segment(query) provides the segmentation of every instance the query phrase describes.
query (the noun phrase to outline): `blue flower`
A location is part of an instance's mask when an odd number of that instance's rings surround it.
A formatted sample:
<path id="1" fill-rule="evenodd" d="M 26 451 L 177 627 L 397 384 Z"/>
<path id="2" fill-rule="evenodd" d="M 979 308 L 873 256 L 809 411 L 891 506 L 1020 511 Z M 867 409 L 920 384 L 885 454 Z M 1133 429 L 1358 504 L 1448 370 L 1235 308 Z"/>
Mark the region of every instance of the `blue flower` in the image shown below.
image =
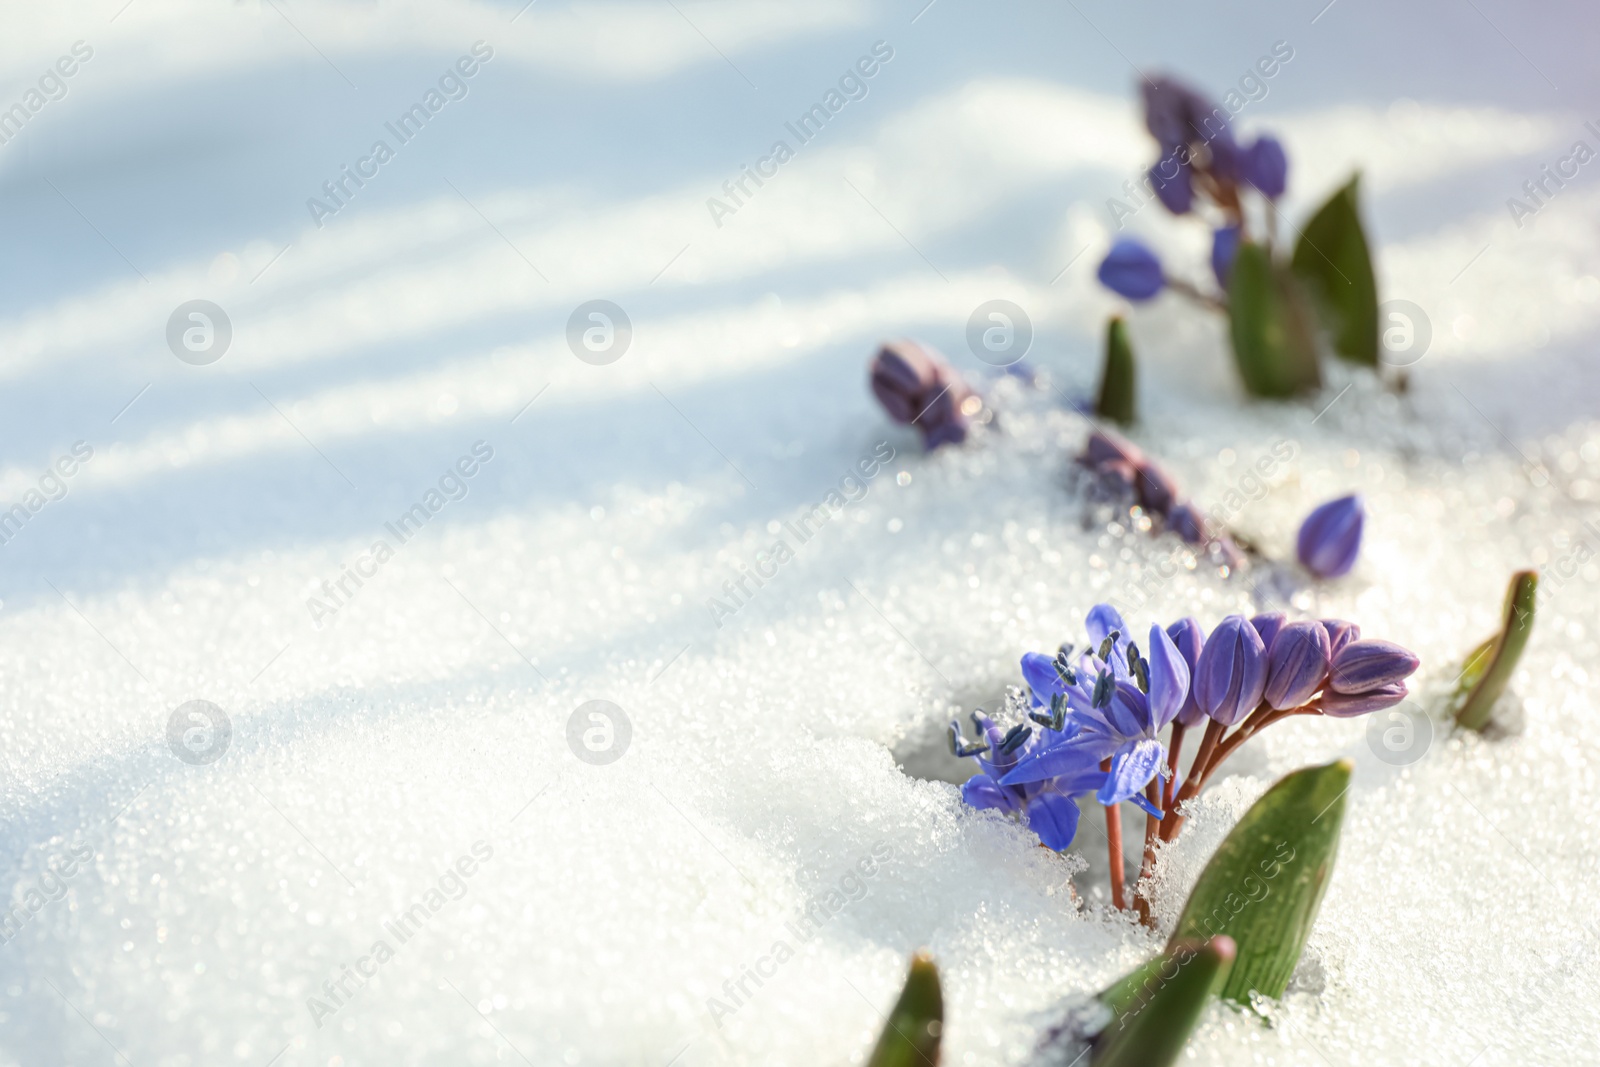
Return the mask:
<path id="1" fill-rule="evenodd" d="M 1149 169 L 1149 178 L 1157 196 L 1168 210 L 1176 215 L 1185 215 L 1192 209 L 1195 194 L 1191 165 L 1169 154 L 1159 163 Z"/>
<path id="2" fill-rule="evenodd" d="M 1031 724 L 1020 723 L 1004 733 L 981 709 L 971 716 L 982 740 L 971 746 L 962 740 L 958 723 L 950 724 L 952 752 L 977 759 L 982 771 L 962 784 L 963 801 L 976 809 L 994 809 L 1021 817 L 1047 847 L 1062 852 L 1073 842 L 1080 813 L 1072 797 L 1098 790 L 1107 776 L 1098 767 L 1086 760 L 1056 776 L 1019 785 L 1002 784 L 1001 779 L 1037 746 L 1059 744 L 1076 733 L 1077 725 L 1065 722 L 1061 731 L 1043 725 L 1037 732 Z"/>
<path id="3" fill-rule="evenodd" d="M 1226 291 L 1233 262 L 1236 256 L 1240 233 L 1240 228 L 1236 225 L 1226 225 L 1214 230 L 1211 257 L 1211 266 L 1219 285 Z"/>
<path id="4" fill-rule="evenodd" d="M 1243 177 L 1269 199 L 1276 200 L 1286 189 L 1287 159 L 1283 147 L 1274 137 L 1263 135 L 1257 139 L 1243 155 L 1242 165 Z"/>
<path id="5" fill-rule="evenodd" d="M 1046 740 L 1017 761 L 1016 766 L 998 779 L 1000 786 L 1013 786 L 1063 776 L 1110 759 L 1110 771 L 1097 793 L 1097 800 L 1107 806 L 1131 799 L 1157 818 L 1162 814 L 1142 793 L 1153 779 L 1165 776 L 1165 751 L 1157 737 L 1182 708 L 1189 694 L 1190 670 L 1180 650 L 1160 626 L 1152 626 L 1149 635 L 1150 658 L 1143 657 L 1122 635 L 1121 617 L 1108 605 L 1097 605 L 1087 620 L 1091 637 L 1102 631 L 1101 645 L 1084 654 L 1070 678 L 1038 679 L 1049 689 L 1052 703 L 1058 698 L 1069 707 L 1068 724 L 1077 728 Z M 1037 674 L 1037 660 L 1024 666 L 1025 675 Z"/>
<path id="6" fill-rule="evenodd" d="M 1342 577 L 1352 569 L 1359 552 L 1364 526 L 1364 506 L 1360 496 L 1352 494 L 1326 503 L 1313 510 L 1304 522 L 1298 534 L 1297 554 L 1302 564 L 1317 577 L 1327 579 Z"/>
<path id="7" fill-rule="evenodd" d="M 1165 281 L 1161 263 L 1153 251 L 1136 239 L 1124 237 L 1115 242 L 1098 269 L 1098 278 L 1106 287 L 1131 300 L 1144 300 L 1152 298 L 1163 289 Z"/>

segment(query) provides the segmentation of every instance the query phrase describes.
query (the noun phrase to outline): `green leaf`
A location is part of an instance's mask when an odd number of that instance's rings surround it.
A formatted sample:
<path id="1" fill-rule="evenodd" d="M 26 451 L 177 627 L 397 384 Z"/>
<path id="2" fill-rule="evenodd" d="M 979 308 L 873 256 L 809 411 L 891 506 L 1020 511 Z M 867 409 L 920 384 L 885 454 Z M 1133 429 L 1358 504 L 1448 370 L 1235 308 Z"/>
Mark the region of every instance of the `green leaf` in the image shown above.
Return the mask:
<path id="1" fill-rule="evenodd" d="M 1289 397 L 1316 389 L 1321 382 L 1307 302 L 1292 274 L 1273 263 L 1268 252 L 1258 244 L 1240 243 L 1232 266 L 1229 283 L 1229 310 L 1232 342 L 1236 361 L 1247 391 L 1259 397 Z"/>
<path id="2" fill-rule="evenodd" d="M 1347 360 L 1374 367 L 1378 365 L 1379 333 L 1377 292 L 1369 245 L 1359 216 L 1359 173 L 1320 208 L 1304 226 L 1292 256 L 1292 271 L 1305 282 L 1337 353 Z"/>
<path id="3" fill-rule="evenodd" d="M 1227 974 L 1235 956 L 1234 942 L 1226 936 L 1206 942 L 1179 941 L 1102 993 L 1099 999 L 1111 1010 L 1112 1018 L 1094 1038 L 1094 1050 L 1089 1060 L 1090 1067 L 1163 1067 L 1176 1062 L 1218 982 Z"/>
<path id="4" fill-rule="evenodd" d="M 1328 883 L 1336 855 L 1352 763 L 1342 760 L 1326 765 L 1301 769 L 1284 777 L 1256 802 L 1227 836 L 1202 873 L 1185 906 L 1169 946 L 1223 934 L 1234 938 L 1238 955 L 1218 995 L 1248 1006 L 1252 991 L 1273 998 L 1281 997 L 1299 960 Z"/>
<path id="5" fill-rule="evenodd" d="M 1493 708 L 1507 686 L 1531 635 L 1535 616 L 1538 577 L 1535 571 L 1521 571 L 1513 575 L 1508 587 L 1501 630 L 1474 650 L 1467 659 L 1456 698 L 1453 714 L 1456 724 L 1464 728 L 1481 732 L 1489 723 Z"/>
<path id="6" fill-rule="evenodd" d="M 926 951 L 919 951 L 912 958 L 905 985 L 867 1062 L 867 1067 L 935 1067 L 939 1060 L 943 1018 L 942 992 L 937 968 Z"/>
<path id="7" fill-rule="evenodd" d="M 1136 419 L 1136 375 L 1134 358 L 1124 320 L 1119 316 L 1110 318 L 1107 325 L 1104 360 L 1096 408 L 1098 416 L 1129 425 Z"/>

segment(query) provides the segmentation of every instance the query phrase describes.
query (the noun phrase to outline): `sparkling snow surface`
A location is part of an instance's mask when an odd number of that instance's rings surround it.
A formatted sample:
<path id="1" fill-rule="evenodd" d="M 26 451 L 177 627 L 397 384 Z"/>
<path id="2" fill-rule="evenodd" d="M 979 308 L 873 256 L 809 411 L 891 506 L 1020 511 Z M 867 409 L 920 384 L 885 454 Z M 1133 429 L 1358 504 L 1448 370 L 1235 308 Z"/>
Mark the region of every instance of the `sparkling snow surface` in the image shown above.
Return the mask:
<path id="1" fill-rule="evenodd" d="M 82 39 L 94 53 L 0 153 L 8 236 L 0 304 L 0 507 L 20 501 L 79 440 L 94 453 L 0 550 L 0 889 L 17 915 L 0 947 L 0 1062 L 7 1065 L 810 1064 L 861 1062 L 915 947 L 930 947 L 945 974 L 948 1064 L 1022 1064 L 1062 998 L 1106 985 L 1162 943 L 1107 908 L 1098 810 L 1064 858 L 1012 823 L 961 805 L 942 724 L 1015 683 L 1018 655 L 1074 639 L 1094 601 L 1121 596 L 1135 625 L 1266 609 L 1345 617 L 1419 652 L 1418 706 L 1449 686 L 1462 655 L 1491 631 L 1512 569 L 1545 568 L 1537 630 L 1506 706 L 1523 721 L 1509 736 L 1387 743 L 1369 721 L 1287 721 L 1243 750 L 1157 871 L 1157 913 L 1169 926 L 1204 861 L 1238 816 L 1281 773 L 1343 756 L 1356 762 L 1339 862 L 1300 972 L 1268 1024 L 1215 1004 L 1189 1047 L 1194 1064 L 1495 1064 L 1576 1061 L 1600 1045 L 1597 664 L 1600 527 L 1600 182 L 1591 163 L 1520 229 L 1504 202 L 1594 133 L 1593 13 L 1490 2 L 1400 13 L 1352 0 L 1218 14 L 1109 5 L 795 2 L 294 4 L 100 0 L 8 12 L 1 109 Z M 1300 404 L 1244 404 L 1218 326 L 1170 297 L 1132 312 L 1144 418 L 1134 437 L 1255 546 L 1286 562 L 1299 516 L 1325 498 L 1359 489 L 1371 513 L 1363 559 L 1349 579 L 1313 590 L 1285 563 L 1226 578 L 1071 490 L 1104 317 L 1119 306 L 1092 279 L 1112 224 L 1104 203 L 1149 160 L 1129 67 L 1179 70 L 1221 94 L 1280 39 L 1296 52 L 1236 122 L 1282 132 L 1293 164 L 1286 217 L 1297 221 L 1359 163 L 1384 294 L 1425 308 L 1433 338 L 1402 396 L 1337 367 L 1324 394 Z M 962 448 L 926 456 L 869 401 L 863 367 L 877 339 L 925 337 L 986 389 L 1000 418 Z M 319 230 L 303 205 L 480 39 L 495 48 L 468 87 Z M 719 228 L 704 205 L 881 40 L 895 52 L 843 111 Z M 967 315 L 999 297 L 1031 316 L 1036 385 L 998 378 L 966 350 Z M 707 607 L 833 491 L 853 498 L 731 616 Z M 163 335 L 173 308 L 198 297 L 226 309 L 233 344 L 209 367 L 175 360 Z M 579 362 L 564 337 L 576 305 L 613 299 L 633 321 L 632 346 L 607 367 Z M 223 708 L 232 733 L 215 763 L 181 762 L 168 742 L 169 717 L 191 699 Z M 632 734 L 611 764 L 579 760 L 568 720 L 591 699 L 621 706 Z M 1127 223 L 1198 277 L 1205 235 L 1148 206 Z M 317 626 L 307 605 L 383 538 L 395 554 Z M 444 479 L 465 488 L 404 545 L 385 528 Z M 891 447 L 895 457 L 863 484 L 846 476 Z M 421 928 L 402 941 L 392 924 L 420 903 Z"/>

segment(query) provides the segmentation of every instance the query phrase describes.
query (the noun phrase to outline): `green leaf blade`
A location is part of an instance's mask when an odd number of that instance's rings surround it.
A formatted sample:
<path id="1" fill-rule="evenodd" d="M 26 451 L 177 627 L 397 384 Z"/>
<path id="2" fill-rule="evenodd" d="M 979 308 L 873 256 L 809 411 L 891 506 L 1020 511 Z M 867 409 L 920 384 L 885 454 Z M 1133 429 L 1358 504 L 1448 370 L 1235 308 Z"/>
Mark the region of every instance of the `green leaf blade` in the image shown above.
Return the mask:
<path id="1" fill-rule="evenodd" d="M 943 1022 L 942 991 L 937 967 L 926 951 L 919 951 L 912 958 L 906 981 L 899 998 L 890 1012 L 882 1033 L 867 1063 L 867 1067 L 936 1067 L 939 1061 Z"/>
<path id="2" fill-rule="evenodd" d="M 1178 1059 L 1213 992 L 1228 973 L 1235 956 L 1234 942 L 1224 935 L 1207 942 L 1180 941 L 1170 945 L 1163 954 L 1141 966 L 1100 995 L 1100 1000 L 1112 1010 L 1113 1018 L 1095 1038 L 1089 1067 L 1167 1067 Z"/>
<path id="3" fill-rule="evenodd" d="M 1521 571 L 1513 575 L 1508 588 L 1500 631 L 1469 655 L 1463 673 L 1463 686 L 1453 714 L 1456 723 L 1463 728 L 1481 732 L 1489 725 L 1494 707 L 1508 685 L 1531 635 L 1535 618 L 1538 575 L 1533 571 Z"/>
<path id="4" fill-rule="evenodd" d="M 1135 361 L 1124 320 L 1117 315 L 1108 320 L 1101 380 L 1095 411 L 1099 416 L 1127 425 L 1136 420 L 1136 374 Z"/>
<path id="5" fill-rule="evenodd" d="M 1327 765 L 1301 769 L 1283 778 L 1258 800 L 1228 835 L 1202 873 L 1183 910 L 1169 945 L 1225 934 L 1236 942 L 1238 955 L 1220 991 L 1221 997 L 1249 1006 L 1251 993 L 1281 997 L 1299 960 L 1330 879 L 1336 856 L 1352 765 L 1343 759 Z"/>
<path id="6" fill-rule="evenodd" d="M 1292 273 L 1274 264 L 1266 248 L 1246 241 L 1237 248 L 1229 279 L 1229 308 L 1231 340 L 1238 368 L 1247 391 L 1258 397 L 1285 398 L 1313 391 L 1321 381 L 1307 303 Z"/>
<path id="7" fill-rule="evenodd" d="M 1377 288 L 1369 244 L 1359 217 L 1359 174 L 1331 196 L 1309 220 L 1298 238 L 1290 268 L 1306 284 L 1337 353 L 1346 360 L 1375 368 L 1378 364 L 1379 336 Z"/>

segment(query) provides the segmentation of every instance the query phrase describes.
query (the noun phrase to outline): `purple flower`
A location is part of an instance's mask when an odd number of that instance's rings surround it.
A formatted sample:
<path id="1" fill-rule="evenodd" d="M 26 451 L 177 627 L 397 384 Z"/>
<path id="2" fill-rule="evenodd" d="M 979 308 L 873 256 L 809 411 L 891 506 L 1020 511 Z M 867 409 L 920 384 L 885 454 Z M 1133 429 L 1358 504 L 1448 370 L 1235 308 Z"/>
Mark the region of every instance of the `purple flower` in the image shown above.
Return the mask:
<path id="1" fill-rule="evenodd" d="M 915 341 L 904 340 L 884 343 L 870 366 L 870 384 L 874 394 L 892 419 L 903 424 L 916 426 L 923 434 L 925 447 L 930 450 L 942 443 L 961 443 L 968 433 L 967 400 L 974 395 L 959 375 L 933 350 Z"/>
<path id="2" fill-rule="evenodd" d="M 1276 200 L 1286 189 L 1287 161 L 1283 147 L 1274 137 L 1263 135 L 1257 139 L 1243 155 L 1243 177 L 1269 199 Z"/>
<path id="3" fill-rule="evenodd" d="M 1270 652 L 1277 634 L 1285 624 L 1286 616 L 1282 613 L 1275 612 L 1258 614 L 1249 620 L 1251 625 L 1261 637 L 1264 646 Z"/>
<path id="4" fill-rule="evenodd" d="M 1204 520 L 1199 511 L 1186 502 L 1175 506 L 1167 515 L 1168 526 L 1177 533 L 1187 544 L 1201 544 L 1209 540 Z"/>
<path id="5" fill-rule="evenodd" d="M 1211 255 L 1211 266 L 1219 285 L 1226 291 L 1233 261 L 1236 255 L 1240 234 L 1239 227 L 1234 224 L 1220 227 L 1214 231 Z"/>
<path id="6" fill-rule="evenodd" d="M 1071 797 L 1099 790 L 1108 776 L 1086 758 L 1059 775 L 1016 786 L 1000 784 L 1000 778 L 1016 766 L 1019 760 L 1041 745 L 1058 745 L 1078 729 L 1074 724 L 1063 734 L 1046 727 L 1036 733 L 1031 725 L 1020 723 L 1005 733 L 980 709 L 972 717 L 981 739 L 978 744 L 969 746 L 961 739 L 958 722 L 950 725 L 952 749 L 958 755 L 975 757 L 983 771 L 967 780 L 962 787 L 963 801 L 977 809 L 994 809 L 1021 816 L 1047 847 L 1060 852 L 1070 846 L 1078 823 L 1078 809 Z"/>
<path id="7" fill-rule="evenodd" d="M 1398 645 L 1384 640 L 1370 639 L 1352 641 L 1332 657 L 1332 690 L 1343 695 L 1353 695 L 1371 692 L 1409 677 L 1416 669 L 1420 661 L 1413 653 Z"/>
<path id="8" fill-rule="evenodd" d="M 1149 177 L 1157 196 L 1168 210 L 1177 216 L 1187 214 L 1192 208 L 1195 195 L 1190 165 L 1169 156 L 1149 169 Z"/>
<path id="9" fill-rule="evenodd" d="M 1303 706 L 1323 686 L 1328 677 L 1331 654 L 1331 643 L 1327 632 L 1320 623 L 1313 621 L 1298 621 L 1284 625 L 1277 633 L 1268 652 L 1268 679 L 1264 692 L 1264 699 L 1273 709 L 1283 710 Z"/>
<path id="10" fill-rule="evenodd" d="M 1194 678 L 1197 703 L 1209 717 L 1224 726 L 1232 726 L 1253 710 L 1260 702 L 1266 682 L 1266 649 L 1258 633 L 1242 615 L 1230 615 L 1222 621 L 1207 639 L 1200 655 Z"/>
<path id="11" fill-rule="evenodd" d="M 1141 85 L 1147 129 L 1167 153 L 1178 146 L 1212 139 L 1227 129 L 1227 112 L 1213 105 L 1198 92 L 1172 78 L 1158 77 L 1152 80 L 1146 79 Z"/>
<path id="12" fill-rule="evenodd" d="M 1142 451 L 1130 442 L 1111 432 L 1102 430 L 1096 430 L 1089 435 L 1082 458 L 1092 467 L 1098 467 L 1113 461 L 1122 461 L 1135 468 L 1146 461 Z"/>
<path id="13" fill-rule="evenodd" d="M 1361 694 L 1343 694 L 1330 690 L 1325 692 L 1321 700 L 1322 711 L 1326 716 L 1343 718 L 1353 717 L 1394 706 L 1404 700 L 1409 692 L 1404 682 L 1394 682 Z"/>
<path id="14" fill-rule="evenodd" d="M 1313 510 L 1304 522 L 1298 534 L 1297 554 L 1302 564 L 1317 577 L 1327 579 L 1342 577 L 1352 569 L 1360 549 L 1364 522 L 1364 506 L 1359 495 L 1352 494 L 1326 503 Z"/>
<path id="15" fill-rule="evenodd" d="M 1203 630 L 1192 617 L 1186 617 L 1170 625 L 1166 631 L 1183 657 L 1193 679 L 1205 640 Z M 1186 728 L 1197 726 L 1206 719 L 1206 714 L 1197 704 L 1192 685 L 1176 717 L 1176 721 Z"/>
<path id="16" fill-rule="evenodd" d="M 1129 299 L 1139 301 L 1150 299 L 1160 292 L 1165 283 L 1160 261 L 1152 250 L 1136 239 L 1125 237 L 1115 241 L 1098 270 L 1098 278 L 1106 287 Z"/>
<path id="17" fill-rule="evenodd" d="M 1216 130 L 1214 126 L 1215 132 L 1206 138 L 1206 143 L 1210 153 L 1209 170 L 1216 177 L 1226 181 L 1233 181 L 1239 174 L 1244 164 L 1244 153 L 1234 140 L 1231 131 L 1224 127 Z"/>
<path id="18" fill-rule="evenodd" d="M 1159 515 L 1166 515 L 1177 500 L 1180 490 L 1175 480 L 1161 467 L 1153 461 L 1147 460 L 1137 470 L 1137 489 L 1140 502 L 1147 510 Z"/>
<path id="19" fill-rule="evenodd" d="M 1070 713 L 1072 731 L 1056 733 L 1056 738 L 1035 748 L 998 782 L 1004 788 L 1081 773 L 1082 768 L 1110 759 L 1112 769 L 1097 793 L 1098 802 L 1109 806 L 1130 799 L 1155 816 L 1162 814 L 1142 793 L 1152 780 L 1165 774 L 1165 751 L 1157 736 L 1180 711 L 1189 693 L 1190 673 L 1181 651 L 1158 625 L 1149 630 L 1150 657 L 1132 660 L 1119 615 L 1107 604 L 1092 609 L 1087 623 L 1091 638 L 1091 648 L 1080 657 L 1070 679 L 1039 678 L 1040 685 L 1055 695 L 1057 684 Z M 1023 667 L 1037 701 L 1041 695 L 1033 680 L 1038 674 L 1038 659 Z M 1097 633 L 1103 634 L 1097 647 L 1093 642 Z"/>
<path id="20" fill-rule="evenodd" d="M 1360 639 L 1361 631 L 1358 625 L 1347 621 L 1335 619 L 1322 619 L 1321 624 L 1328 632 L 1332 654 L 1336 656 L 1345 646 L 1354 641 Z"/>

